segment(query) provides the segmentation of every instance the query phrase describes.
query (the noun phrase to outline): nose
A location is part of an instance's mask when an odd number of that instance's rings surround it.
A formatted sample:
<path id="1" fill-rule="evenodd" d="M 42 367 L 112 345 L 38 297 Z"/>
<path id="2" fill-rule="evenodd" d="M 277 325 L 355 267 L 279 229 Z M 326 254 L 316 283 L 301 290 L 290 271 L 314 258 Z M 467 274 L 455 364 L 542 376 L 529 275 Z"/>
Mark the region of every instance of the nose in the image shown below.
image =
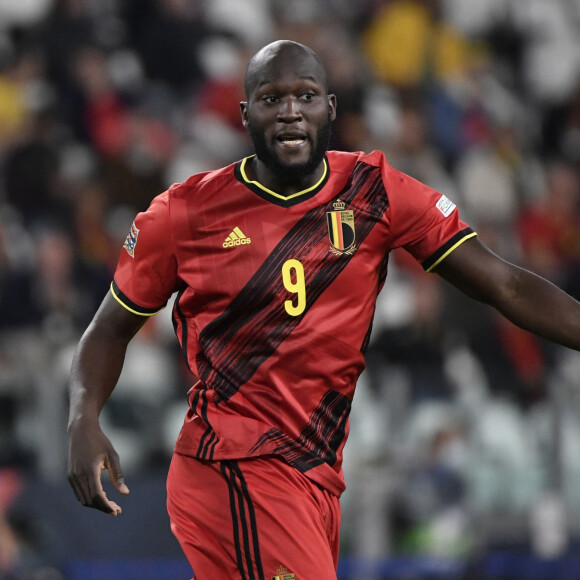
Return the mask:
<path id="1" fill-rule="evenodd" d="M 285 122 L 292 122 L 301 119 L 302 113 L 299 100 L 292 96 L 285 98 L 280 101 L 280 106 L 278 110 L 278 120 Z"/>

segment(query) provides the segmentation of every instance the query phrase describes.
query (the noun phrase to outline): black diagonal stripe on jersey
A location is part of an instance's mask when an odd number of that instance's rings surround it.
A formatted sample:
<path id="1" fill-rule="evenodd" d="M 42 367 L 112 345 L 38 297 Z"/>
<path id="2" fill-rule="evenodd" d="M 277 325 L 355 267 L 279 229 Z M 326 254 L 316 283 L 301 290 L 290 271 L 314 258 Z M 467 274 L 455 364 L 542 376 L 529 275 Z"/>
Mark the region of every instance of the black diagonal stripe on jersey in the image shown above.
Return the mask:
<path id="1" fill-rule="evenodd" d="M 211 426 L 206 429 L 196 455 L 196 458 L 201 459 L 212 461 L 214 458 L 214 451 L 217 444 L 219 440 L 216 433 Z M 209 435 L 209 438 L 206 437 Z"/>
<path id="2" fill-rule="evenodd" d="M 196 458 L 201 459 L 206 459 L 205 454 L 205 442 L 208 436 L 212 434 L 213 430 L 207 420 L 207 398 L 204 396 L 202 403 L 200 411 L 199 409 L 199 414 L 207 425 L 206 429 L 201 438 L 196 454 Z M 205 392 L 204 390 L 196 390 L 190 404 L 191 409 L 196 412 L 198 406 L 199 400 Z"/>
<path id="3" fill-rule="evenodd" d="M 325 462 L 321 458 L 306 450 L 294 439 L 275 428 L 271 428 L 261 436 L 254 446 L 250 451 L 250 455 L 256 456 L 265 455 L 276 455 L 281 457 L 290 465 L 296 468 L 303 473 L 316 466 Z"/>
<path id="4" fill-rule="evenodd" d="M 377 296 L 380 291 L 385 281 L 388 272 L 389 254 L 387 253 L 382 260 L 381 265 L 379 270 L 379 274 L 377 288 Z M 374 317 L 374 311 L 368 329 L 360 349 L 362 354 L 365 354 L 369 345 L 373 327 Z M 376 303 L 375 308 L 376 310 Z"/>
<path id="5" fill-rule="evenodd" d="M 191 369 L 188 357 L 188 331 L 187 320 L 181 309 L 180 300 L 185 290 L 183 288 L 178 294 L 174 302 L 172 322 L 175 333 L 181 346 L 181 349 L 186 361 L 187 368 L 193 373 L 192 369 Z M 180 328 L 180 336 L 178 334 Z"/>
<path id="6" fill-rule="evenodd" d="M 207 409 L 208 403 L 206 390 L 197 389 L 194 394 L 189 406 L 194 412 L 198 412 L 198 406 L 200 398 L 202 399 L 201 407 L 199 410 L 199 415 L 206 424 L 207 425 L 206 429 L 201 438 L 195 457 L 199 459 L 206 459 L 213 460 L 214 450 L 219 440 L 215 432 L 209 422 L 207 415 Z"/>
<path id="7" fill-rule="evenodd" d="M 271 429 L 262 436 L 250 451 L 250 455 L 276 454 L 283 457 L 286 462 L 304 472 L 322 463 L 326 463 L 332 466 L 336 461 L 336 455 L 341 443 L 344 439 L 347 421 L 351 407 L 351 402 L 346 396 L 334 391 L 328 391 L 312 414 L 308 424 L 302 431 L 296 440 L 281 432 L 276 429 Z"/>
<path id="8" fill-rule="evenodd" d="M 200 411 L 199 413 L 201 418 L 208 426 L 206 430 L 201 438 L 196 455 L 197 459 L 206 459 L 213 460 L 213 452 L 218 441 L 216 433 L 210 424 L 207 414 L 208 401 L 207 396 L 207 390 L 196 392 L 195 401 L 195 406 L 191 405 L 193 409 L 196 409 L 200 396 L 202 400 Z"/>
<path id="9" fill-rule="evenodd" d="M 350 413 L 351 403 L 346 396 L 334 391 L 329 391 L 323 398 L 315 411 L 312 415 L 308 426 L 301 432 L 299 441 L 305 448 L 310 449 L 315 455 L 320 457 L 332 466 L 336 460 L 336 452 L 345 434 L 346 421 Z"/>
<path id="10" fill-rule="evenodd" d="M 217 400 L 226 400 L 235 394 L 240 387 L 248 381 L 260 366 L 290 334 L 319 297 L 337 277 L 352 259 L 352 255 L 344 254 L 329 259 L 329 248 L 322 243 L 328 236 L 325 214 L 329 207 L 317 207 L 307 213 L 279 243 L 254 275 L 221 315 L 205 327 L 199 337 L 201 348 L 197 361 L 200 378 L 208 387 L 216 389 L 219 396 Z M 384 213 L 388 203 L 379 168 L 360 162 L 354 168 L 349 184 L 337 195 L 348 207 L 355 206 L 356 243 L 361 244 Z M 307 307 L 300 316 L 293 317 L 284 312 L 283 299 L 287 294 L 282 281 L 282 265 L 290 259 L 318 264 L 305 273 Z"/>

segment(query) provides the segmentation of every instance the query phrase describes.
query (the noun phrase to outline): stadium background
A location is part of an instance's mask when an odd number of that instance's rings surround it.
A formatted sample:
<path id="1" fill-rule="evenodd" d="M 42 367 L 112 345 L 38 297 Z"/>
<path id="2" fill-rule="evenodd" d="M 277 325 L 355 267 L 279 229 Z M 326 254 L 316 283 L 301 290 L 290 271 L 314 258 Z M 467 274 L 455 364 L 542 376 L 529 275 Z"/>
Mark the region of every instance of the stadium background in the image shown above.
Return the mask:
<path id="1" fill-rule="evenodd" d="M 196 171 L 218 167 L 246 155 L 251 149 L 238 117 L 244 64 L 258 47 L 278 37 L 310 44 L 324 59 L 339 106 L 332 147 L 353 150 L 383 149 L 393 165 L 448 195 L 485 242 L 504 257 L 537 271 L 580 298 L 580 0 L 70 0 L 0 0 L 0 580 L 166 580 L 189 577 L 190 572 L 169 530 L 164 505 L 164 478 L 174 439 L 184 412 L 189 381 L 173 337 L 167 309 L 148 323 L 132 344 L 123 376 L 102 420 L 120 454 L 132 494 L 123 500 L 124 514 L 116 520 L 78 506 L 66 483 L 66 383 L 72 350 L 105 292 L 133 215 L 166 187 Z M 351 437 L 347 449 L 340 580 L 419 579 L 580 579 L 580 415 L 580 355 L 538 340 L 464 298 L 396 253 L 379 303 L 368 368 L 361 379 L 354 406 Z"/>

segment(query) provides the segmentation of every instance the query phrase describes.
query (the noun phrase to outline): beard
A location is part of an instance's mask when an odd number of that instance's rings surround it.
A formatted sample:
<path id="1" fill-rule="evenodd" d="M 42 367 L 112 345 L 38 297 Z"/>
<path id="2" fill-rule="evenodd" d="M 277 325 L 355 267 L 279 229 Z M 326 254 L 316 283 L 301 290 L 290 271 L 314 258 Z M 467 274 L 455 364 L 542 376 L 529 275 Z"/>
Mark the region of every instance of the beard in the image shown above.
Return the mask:
<path id="1" fill-rule="evenodd" d="M 332 130 L 332 122 L 329 115 L 327 120 L 318 130 L 316 136 L 316 140 L 308 158 L 305 162 L 299 163 L 287 164 L 280 160 L 273 147 L 269 146 L 266 140 L 264 133 L 256 129 L 251 120 L 248 124 L 248 130 L 257 157 L 270 171 L 274 173 L 282 180 L 290 182 L 300 181 L 305 177 L 315 172 L 322 161 L 329 146 Z"/>

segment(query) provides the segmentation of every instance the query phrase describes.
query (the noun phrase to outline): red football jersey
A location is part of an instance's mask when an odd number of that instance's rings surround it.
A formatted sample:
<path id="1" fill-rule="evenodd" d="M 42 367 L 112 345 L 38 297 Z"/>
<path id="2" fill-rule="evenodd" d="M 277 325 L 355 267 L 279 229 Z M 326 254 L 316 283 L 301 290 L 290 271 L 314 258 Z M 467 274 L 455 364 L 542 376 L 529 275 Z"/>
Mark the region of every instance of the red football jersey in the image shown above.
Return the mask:
<path id="1" fill-rule="evenodd" d="M 176 445 L 176 452 L 206 460 L 277 455 L 338 496 L 343 490 L 342 451 L 349 429 L 348 418 L 356 382 L 362 370 L 377 297 L 386 277 L 389 251 L 403 246 L 429 271 L 459 244 L 476 234 L 460 219 L 454 204 L 443 195 L 390 167 L 381 152 L 366 154 L 329 151 L 326 156 L 324 176 L 312 188 L 285 197 L 246 177 L 246 159 L 219 170 L 195 175 L 156 197 L 147 211 L 137 215 L 121 254 L 112 288 L 113 295 L 128 309 L 143 316 L 155 313 L 177 292 L 172 315 L 176 333 L 191 369 L 200 380 L 189 392 L 190 407 Z"/>

